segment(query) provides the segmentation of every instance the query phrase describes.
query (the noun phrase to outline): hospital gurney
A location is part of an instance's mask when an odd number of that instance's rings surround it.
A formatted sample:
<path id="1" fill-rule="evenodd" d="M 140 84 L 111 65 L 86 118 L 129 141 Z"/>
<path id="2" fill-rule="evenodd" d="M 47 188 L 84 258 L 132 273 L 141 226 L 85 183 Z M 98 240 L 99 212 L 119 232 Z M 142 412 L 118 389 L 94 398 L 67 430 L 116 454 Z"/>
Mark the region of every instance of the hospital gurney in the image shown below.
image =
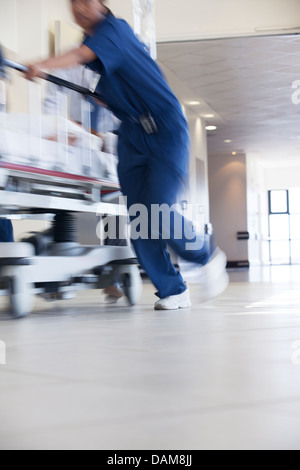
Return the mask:
<path id="1" fill-rule="evenodd" d="M 0 114 L 0 217 L 40 218 L 45 217 L 52 221 L 52 229 L 45 233 L 37 234 L 20 243 L 0 243 L 0 294 L 9 296 L 12 313 L 17 318 L 25 316 L 32 311 L 34 296 L 41 295 L 47 300 L 61 300 L 69 298 L 76 292 L 87 289 L 103 289 L 113 284 L 116 278 L 121 282 L 126 297 L 130 305 L 137 304 L 141 294 L 142 284 L 136 258 L 130 246 L 82 246 L 76 242 L 76 230 L 73 216 L 77 213 L 92 213 L 99 216 L 128 216 L 125 205 L 111 203 L 110 199 L 120 190 L 115 171 L 116 156 L 101 152 L 99 139 L 91 135 L 87 125 L 82 129 L 58 116 L 56 121 L 53 117 L 41 117 L 31 112 L 25 121 L 20 115 L 10 115 L 6 112 Z M 46 79 L 62 87 L 67 87 L 82 94 L 100 98 L 91 91 L 48 75 Z M 26 67 L 3 58 L 0 50 L 0 73 L 8 67 L 24 72 Z M 54 142 L 48 127 L 57 128 L 58 137 Z M 77 147 L 72 146 L 69 141 L 70 135 L 80 143 Z"/>

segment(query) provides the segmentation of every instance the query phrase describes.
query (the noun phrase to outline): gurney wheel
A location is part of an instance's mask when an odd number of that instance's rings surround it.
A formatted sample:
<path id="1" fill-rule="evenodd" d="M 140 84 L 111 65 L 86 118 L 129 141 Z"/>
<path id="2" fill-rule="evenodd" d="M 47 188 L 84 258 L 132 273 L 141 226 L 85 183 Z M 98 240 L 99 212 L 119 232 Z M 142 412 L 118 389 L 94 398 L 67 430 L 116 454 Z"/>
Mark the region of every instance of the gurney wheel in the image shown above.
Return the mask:
<path id="1" fill-rule="evenodd" d="M 141 297 L 142 291 L 142 282 L 139 270 L 137 266 L 129 266 L 127 271 L 123 276 L 123 284 L 124 294 L 128 301 L 131 306 L 136 305 L 139 301 Z"/>
<path id="2" fill-rule="evenodd" d="M 34 297 L 31 291 L 31 286 L 22 275 L 17 275 L 11 278 L 10 287 L 10 298 L 11 312 L 15 318 L 21 318 L 26 316 L 30 314 L 32 310 L 33 306 L 33 301 Z"/>

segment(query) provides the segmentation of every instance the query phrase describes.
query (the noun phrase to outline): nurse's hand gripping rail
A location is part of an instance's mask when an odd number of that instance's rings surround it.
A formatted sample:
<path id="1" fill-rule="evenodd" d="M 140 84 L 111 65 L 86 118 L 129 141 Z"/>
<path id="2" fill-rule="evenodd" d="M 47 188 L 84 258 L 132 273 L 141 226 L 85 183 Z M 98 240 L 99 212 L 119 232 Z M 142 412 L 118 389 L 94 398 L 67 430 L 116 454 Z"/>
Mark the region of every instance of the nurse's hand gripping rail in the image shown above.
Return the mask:
<path id="1" fill-rule="evenodd" d="M 93 213 L 98 215 L 127 216 L 126 207 L 109 202 L 113 193 L 118 194 L 119 186 L 117 181 L 107 177 L 94 177 L 95 166 L 89 165 L 88 170 L 65 171 L 66 165 L 62 168 L 56 167 L 41 168 L 36 160 L 20 164 L 17 159 L 8 158 L 0 152 L 0 215 L 12 217 L 40 218 L 45 216 L 53 218 L 53 229 L 44 234 L 38 234 L 22 243 L 0 243 L 0 294 L 9 296 L 12 314 L 18 319 L 31 313 L 35 295 L 41 295 L 47 300 L 61 300 L 69 298 L 76 292 L 88 289 L 102 289 L 112 285 L 117 278 L 123 286 L 124 294 L 130 305 L 136 304 L 141 297 L 142 284 L 136 258 L 130 246 L 102 246 L 88 247 L 77 244 L 72 213 Z M 101 98 L 98 94 L 86 89 L 49 75 L 45 78 L 59 86 L 69 88 L 86 96 L 92 96 L 97 99 Z M 0 47 L 0 78 L 4 75 L 6 66 L 25 73 L 26 67 L 3 58 Z M 96 156 L 89 148 L 89 158 Z M 76 163 L 72 153 L 72 165 Z"/>

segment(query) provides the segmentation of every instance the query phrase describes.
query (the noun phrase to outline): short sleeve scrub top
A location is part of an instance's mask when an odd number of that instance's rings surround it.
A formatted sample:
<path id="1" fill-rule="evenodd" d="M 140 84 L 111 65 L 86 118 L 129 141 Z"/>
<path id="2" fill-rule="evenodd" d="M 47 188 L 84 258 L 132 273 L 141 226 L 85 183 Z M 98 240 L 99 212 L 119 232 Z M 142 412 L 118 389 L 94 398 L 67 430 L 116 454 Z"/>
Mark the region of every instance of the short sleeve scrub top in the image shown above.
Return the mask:
<path id="1" fill-rule="evenodd" d="M 126 22 L 109 13 L 102 22 L 98 24 L 92 36 L 87 36 L 83 43 L 96 54 L 97 59 L 86 65 L 100 75 L 100 79 L 96 91 L 102 95 L 103 101 L 108 107 L 122 122 L 119 132 L 121 142 L 125 140 L 141 153 L 152 158 L 159 158 L 182 176 L 187 173 L 189 141 L 187 124 L 180 104 L 168 85 L 160 69 L 156 63 L 150 56 L 143 44 L 137 39 L 133 31 Z M 155 121 L 156 133 L 149 136 L 141 124 L 141 116 L 150 116 Z"/>

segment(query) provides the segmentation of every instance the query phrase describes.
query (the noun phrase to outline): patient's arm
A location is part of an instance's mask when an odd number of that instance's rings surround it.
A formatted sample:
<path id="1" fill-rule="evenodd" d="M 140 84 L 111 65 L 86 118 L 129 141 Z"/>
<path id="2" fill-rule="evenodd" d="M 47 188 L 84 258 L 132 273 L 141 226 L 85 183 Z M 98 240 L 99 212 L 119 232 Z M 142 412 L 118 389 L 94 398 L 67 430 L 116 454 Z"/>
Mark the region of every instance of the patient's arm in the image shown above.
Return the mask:
<path id="1" fill-rule="evenodd" d="M 84 134 L 88 131 L 85 131 L 81 124 L 70 119 L 68 119 L 68 122 L 72 123 L 74 126 L 82 130 L 77 133 L 76 129 L 69 129 L 68 132 L 68 145 L 71 146 L 77 146 L 77 142 L 82 136 L 82 134 Z M 94 130 L 92 128 L 91 133 L 91 134 L 99 138 L 99 150 L 103 150 L 104 152 L 105 142 L 105 137 Z M 46 140 L 54 142 L 59 142 L 59 138 L 57 133 L 44 137 L 45 139 Z"/>
<path id="2" fill-rule="evenodd" d="M 76 143 L 78 139 L 78 136 L 76 136 L 73 134 L 68 134 L 68 145 L 71 146 L 76 146 Z M 53 135 L 48 137 L 46 137 L 46 140 L 54 142 L 58 142 L 58 135 L 56 134 Z"/>

